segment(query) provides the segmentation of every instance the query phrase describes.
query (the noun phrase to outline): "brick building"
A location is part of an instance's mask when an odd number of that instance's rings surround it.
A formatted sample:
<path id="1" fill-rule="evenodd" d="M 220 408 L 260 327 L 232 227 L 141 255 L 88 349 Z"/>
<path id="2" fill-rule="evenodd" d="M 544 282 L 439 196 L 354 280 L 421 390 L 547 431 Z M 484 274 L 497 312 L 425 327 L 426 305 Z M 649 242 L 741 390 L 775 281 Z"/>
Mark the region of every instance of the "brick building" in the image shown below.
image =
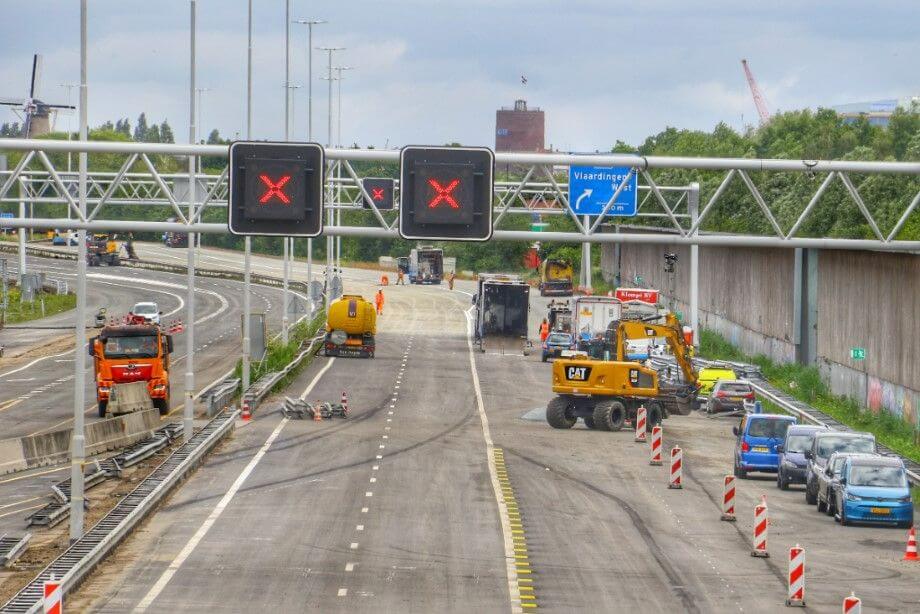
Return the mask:
<path id="1" fill-rule="evenodd" d="M 495 150 L 501 152 L 545 152 L 544 135 L 545 126 L 543 110 L 536 108 L 528 109 L 526 100 L 516 100 L 513 108 L 501 108 L 496 113 L 496 127 Z"/>

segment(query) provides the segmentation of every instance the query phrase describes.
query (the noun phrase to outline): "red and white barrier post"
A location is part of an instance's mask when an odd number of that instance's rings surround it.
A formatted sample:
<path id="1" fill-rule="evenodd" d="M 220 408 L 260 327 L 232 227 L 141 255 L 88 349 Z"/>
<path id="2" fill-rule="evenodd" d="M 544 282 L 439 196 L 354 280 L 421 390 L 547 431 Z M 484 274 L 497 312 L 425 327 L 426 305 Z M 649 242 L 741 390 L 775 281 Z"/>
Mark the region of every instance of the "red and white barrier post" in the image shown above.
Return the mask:
<path id="1" fill-rule="evenodd" d="M 735 521 L 735 478 L 733 475 L 725 475 L 723 482 L 723 495 L 721 521 Z"/>
<path id="2" fill-rule="evenodd" d="M 795 607 L 805 607 L 805 554 L 803 548 L 797 544 L 790 548 L 789 555 L 788 580 L 788 596 L 785 602 L 786 606 Z"/>
<path id="3" fill-rule="evenodd" d="M 56 580 L 53 574 L 48 581 L 43 582 L 43 610 L 45 614 L 62 614 L 62 591 L 60 581 Z"/>
<path id="4" fill-rule="evenodd" d="M 644 443 L 647 441 L 646 436 L 647 411 L 644 406 L 640 406 L 637 410 L 635 425 L 635 442 Z"/>
<path id="5" fill-rule="evenodd" d="M 755 519 L 753 533 L 754 538 L 753 543 L 753 548 L 751 552 L 751 556 L 760 557 L 769 557 L 767 546 L 768 509 L 765 500 L 761 501 L 763 502 L 755 506 Z"/>
<path id="6" fill-rule="evenodd" d="M 843 614 L 861 614 L 861 600 L 855 596 L 855 593 L 851 592 L 851 595 L 845 598 L 843 602 L 843 606 L 842 610 Z"/>
<path id="7" fill-rule="evenodd" d="M 347 415 L 348 411 L 348 407 L 347 392 L 343 390 L 341 399 L 341 403 L 343 407 L 343 415 Z"/>
<path id="8" fill-rule="evenodd" d="M 676 446 L 671 449 L 670 458 L 670 474 L 668 487 L 672 489 L 682 489 L 682 451 L 680 447 Z"/>
<path id="9" fill-rule="evenodd" d="M 650 445 L 650 460 L 649 464 L 655 466 L 662 466 L 662 427 L 657 425 L 652 427 Z"/>

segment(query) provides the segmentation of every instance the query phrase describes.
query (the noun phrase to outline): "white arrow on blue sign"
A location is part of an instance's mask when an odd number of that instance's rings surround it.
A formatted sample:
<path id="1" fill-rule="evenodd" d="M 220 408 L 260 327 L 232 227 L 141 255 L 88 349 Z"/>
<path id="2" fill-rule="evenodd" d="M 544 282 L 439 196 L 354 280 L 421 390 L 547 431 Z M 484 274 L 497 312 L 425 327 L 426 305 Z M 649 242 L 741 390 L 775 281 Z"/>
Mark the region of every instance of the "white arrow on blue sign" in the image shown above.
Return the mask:
<path id="1" fill-rule="evenodd" d="M 620 185 L 630 174 L 630 167 L 571 166 L 569 170 L 569 206 L 576 215 L 600 215 L 613 197 Z M 607 215 L 616 216 L 635 216 L 637 212 L 637 176 L 634 172 L 629 180 L 617 196 L 616 200 L 607 211 Z"/>

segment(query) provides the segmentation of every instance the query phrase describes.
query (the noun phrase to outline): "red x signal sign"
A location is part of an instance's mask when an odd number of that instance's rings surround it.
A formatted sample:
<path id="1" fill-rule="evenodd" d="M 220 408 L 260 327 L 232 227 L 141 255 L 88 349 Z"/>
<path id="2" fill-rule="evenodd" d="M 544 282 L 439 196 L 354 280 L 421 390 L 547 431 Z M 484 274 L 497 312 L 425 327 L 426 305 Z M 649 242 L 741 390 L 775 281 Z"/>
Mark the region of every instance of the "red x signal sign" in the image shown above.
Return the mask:
<path id="1" fill-rule="evenodd" d="M 372 198 L 376 201 L 380 201 L 384 200 L 385 196 L 384 192 L 384 188 L 372 188 Z"/>
<path id="2" fill-rule="evenodd" d="M 281 175 L 277 181 L 273 181 L 267 174 L 260 174 L 259 179 L 267 186 L 259 201 L 262 204 L 266 204 L 274 198 L 276 198 L 284 204 L 290 204 L 290 199 L 282 188 L 291 180 L 291 175 Z"/>
<path id="3" fill-rule="evenodd" d="M 452 209 L 459 209 L 460 205 L 451 193 L 460 185 L 460 180 L 456 178 L 450 181 L 447 185 L 442 187 L 438 180 L 429 177 L 428 182 L 435 192 L 435 196 L 429 200 L 428 207 L 432 209 L 436 208 L 443 201 L 447 203 Z"/>

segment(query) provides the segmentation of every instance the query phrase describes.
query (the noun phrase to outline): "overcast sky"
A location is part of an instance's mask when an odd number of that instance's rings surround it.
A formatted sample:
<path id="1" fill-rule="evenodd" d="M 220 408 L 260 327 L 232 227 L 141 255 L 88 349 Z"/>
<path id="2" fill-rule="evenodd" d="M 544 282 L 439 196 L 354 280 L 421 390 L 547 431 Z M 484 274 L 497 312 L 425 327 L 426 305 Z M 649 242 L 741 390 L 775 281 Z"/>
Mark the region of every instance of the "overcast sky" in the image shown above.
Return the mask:
<path id="1" fill-rule="evenodd" d="M 634 144 L 668 126 L 709 130 L 720 120 L 738 128 L 756 121 L 756 112 L 739 61 L 746 56 L 773 111 L 920 94 L 920 35 L 920 1 L 893 1 L 597 0 L 293 0 L 293 18 L 324 18 L 330 23 L 314 27 L 314 46 L 347 46 L 334 63 L 355 66 L 343 82 L 343 142 L 377 147 L 458 142 L 469 145 L 494 145 L 495 110 L 521 96 L 546 111 L 546 143 L 558 149 L 580 151 L 607 150 L 618 138 Z M 89 115 L 91 125 L 128 116 L 133 124 L 142 110 L 155 122 L 167 117 L 180 141 L 188 138 L 189 1 L 89 0 Z M 44 54 L 43 100 L 66 102 L 66 90 L 58 84 L 79 82 L 79 2 L 75 0 L 0 0 L 4 9 L 0 35 L 0 96 L 26 96 L 33 52 Z M 211 88 L 203 94 L 202 122 L 205 133 L 216 126 L 224 136 L 245 135 L 246 0 L 198 0 L 198 86 Z M 253 138 L 272 139 L 283 136 L 284 0 L 254 0 L 254 61 Z M 324 54 L 314 53 L 314 140 L 326 141 L 327 98 Z M 292 26 L 292 84 L 306 85 L 306 27 Z M 295 93 L 293 137 L 306 140 L 306 86 Z M 77 115 L 58 119 L 58 128 L 76 127 Z M 11 111 L 0 110 L 1 121 L 15 121 Z"/>

